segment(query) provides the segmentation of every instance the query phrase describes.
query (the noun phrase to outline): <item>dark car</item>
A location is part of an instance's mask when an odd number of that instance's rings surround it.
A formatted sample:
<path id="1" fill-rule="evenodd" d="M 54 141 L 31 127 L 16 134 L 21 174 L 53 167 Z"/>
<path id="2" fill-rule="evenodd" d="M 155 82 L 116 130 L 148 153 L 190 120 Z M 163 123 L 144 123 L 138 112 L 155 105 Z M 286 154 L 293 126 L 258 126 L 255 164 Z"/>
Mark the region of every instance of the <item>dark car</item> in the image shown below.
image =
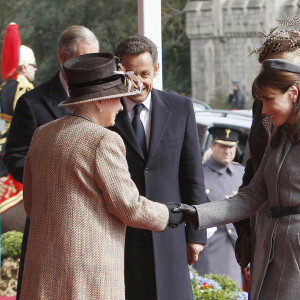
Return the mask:
<path id="1" fill-rule="evenodd" d="M 195 108 L 195 113 L 202 155 L 209 149 L 211 144 L 212 138 L 208 130 L 209 127 L 220 126 L 224 126 L 230 129 L 236 129 L 240 131 L 239 140 L 237 147 L 236 155 L 234 160 L 240 163 L 245 165 L 246 162 L 249 156 L 249 153 L 247 144 L 248 136 L 252 122 L 252 114 L 251 110 L 212 110 L 214 109 L 206 110 L 196 110 Z"/>

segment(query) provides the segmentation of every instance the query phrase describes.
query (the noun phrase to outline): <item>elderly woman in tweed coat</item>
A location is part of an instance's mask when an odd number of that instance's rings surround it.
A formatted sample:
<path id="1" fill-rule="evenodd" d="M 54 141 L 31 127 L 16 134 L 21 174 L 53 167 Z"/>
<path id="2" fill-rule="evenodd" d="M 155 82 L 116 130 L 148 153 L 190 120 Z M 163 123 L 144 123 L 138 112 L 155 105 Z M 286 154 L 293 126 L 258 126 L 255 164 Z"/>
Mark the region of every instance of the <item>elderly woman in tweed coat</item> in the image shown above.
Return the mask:
<path id="1" fill-rule="evenodd" d="M 151 201 L 139 195 L 138 191 L 130 177 L 127 166 L 123 141 L 117 134 L 105 128 L 114 124 L 115 115 L 122 109 L 120 96 L 138 93 L 126 87 L 120 78 L 122 71 L 116 72 L 116 63 L 112 54 L 95 53 L 76 57 L 65 63 L 64 68 L 69 84 L 70 97 L 61 104 L 67 107 L 73 112 L 68 115 L 39 128 L 34 135 L 26 161 L 24 177 L 24 205 L 31 222 L 28 244 L 26 254 L 21 294 L 20 299 L 25 300 L 43 299 L 118 300 L 125 298 L 124 281 L 124 246 L 126 225 L 153 230 L 158 232 L 164 230 L 169 221 L 174 223 L 169 215 L 168 206 Z"/>
<path id="2" fill-rule="evenodd" d="M 254 98 L 262 100 L 263 106 L 262 113 L 269 115 L 275 128 L 258 171 L 249 186 L 245 187 L 237 195 L 226 200 L 209 203 L 192 207 L 187 205 L 176 210 L 185 214 L 185 218 L 195 223 L 198 228 L 206 228 L 236 221 L 253 215 L 267 202 L 270 208 L 268 212 L 264 211 L 260 213 L 256 228 L 256 237 L 252 272 L 250 278 L 250 300 L 281 300 L 285 299 L 294 300 L 299 299 L 300 295 L 300 183 L 299 175 L 300 169 L 300 103 L 299 99 L 300 89 L 300 65 L 284 59 L 270 59 L 263 62 L 263 69 L 254 81 L 252 89 Z"/>

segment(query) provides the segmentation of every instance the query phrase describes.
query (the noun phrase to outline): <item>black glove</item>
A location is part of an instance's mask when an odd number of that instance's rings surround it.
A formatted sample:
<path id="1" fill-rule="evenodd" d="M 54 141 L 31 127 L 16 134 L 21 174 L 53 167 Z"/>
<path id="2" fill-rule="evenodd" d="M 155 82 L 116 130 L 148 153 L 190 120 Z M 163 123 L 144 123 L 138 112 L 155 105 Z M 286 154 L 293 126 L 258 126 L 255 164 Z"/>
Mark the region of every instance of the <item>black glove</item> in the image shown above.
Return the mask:
<path id="1" fill-rule="evenodd" d="M 169 213 L 169 217 L 168 226 L 171 228 L 175 228 L 184 221 L 184 218 L 183 213 L 177 212 L 173 212 L 173 209 L 178 208 L 180 205 L 180 203 L 171 202 L 166 204 L 167 208 L 168 206 Z"/>
<path id="2" fill-rule="evenodd" d="M 251 260 L 251 231 L 250 218 L 249 218 L 233 223 L 237 232 L 238 236 L 238 237 L 235 243 L 235 253 L 237 261 L 239 264 L 243 269 L 247 267 Z"/>
<path id="3" fill-rule="evenodd" d="M 190 222 L 197 226 L 198 224 L 198 214 L 196 209 L 194 206 L 186 205 L 188 204 L 183 204 L 181 203 L 180 205 L 172 209 L 172 212 L 177 213 L 183 213 L 183 217 L 185 222 Z"/>

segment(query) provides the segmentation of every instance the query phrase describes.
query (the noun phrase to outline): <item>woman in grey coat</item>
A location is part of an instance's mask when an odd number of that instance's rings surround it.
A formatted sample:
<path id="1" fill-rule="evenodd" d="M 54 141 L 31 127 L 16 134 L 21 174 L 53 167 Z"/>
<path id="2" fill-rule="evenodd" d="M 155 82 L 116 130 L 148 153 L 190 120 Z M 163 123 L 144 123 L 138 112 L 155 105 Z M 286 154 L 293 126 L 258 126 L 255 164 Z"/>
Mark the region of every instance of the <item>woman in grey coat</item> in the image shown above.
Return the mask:
<path id="1" fill-rule="evenodd" d="M 300 115 L 299 111 L 300 105 L 299 101 L 300 81 L 300 66 L 287 60 L 279 59 L 271 59 L 265 61 L 261 72 L 254 81 L 252 89 L 253 97 L 263 102 L 262 114 L 268 114 L 276 128 L 267 147 L 262 163 L 251 183 L 235 196 L 228 199 L 194 206 L 193 207 L 181 204 L 176 210 L 184 213 L 186 221 L 192 221 L 199 229 L 231 223 L 254 215 L 267 201 L 271 209 L 260 216 L 256 229 L 256 237 L 253 264 L 253 270 L 250 281 L 250 299 L 276 300 L 300 298 L 300 184 Z"/>

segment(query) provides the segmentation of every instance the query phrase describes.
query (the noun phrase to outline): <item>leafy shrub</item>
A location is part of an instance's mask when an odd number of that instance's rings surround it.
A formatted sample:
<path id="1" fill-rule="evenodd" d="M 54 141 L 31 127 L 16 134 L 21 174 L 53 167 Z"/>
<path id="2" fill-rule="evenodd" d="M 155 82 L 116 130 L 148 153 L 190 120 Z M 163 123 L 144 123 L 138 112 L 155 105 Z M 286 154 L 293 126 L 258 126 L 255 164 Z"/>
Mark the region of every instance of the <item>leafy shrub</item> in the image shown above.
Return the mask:
<path id="1" fill-rule="evenodd" d="M 1 258 L 5 257 L 18 258 L 20 257 L 21 252 L 21 248 L 23 236 L 23 233 L 16 231 L 10 231 L 3 233 L 1 236 Z"/>
<path id="2" fill-rule="evenodd" d="M 232 293 L 225 290 L 219 290 L 215 291 L 210 289 L 202 289 L 198 291 L 197 290 L 196 296 L 194 293 L 194 300 L 230 300 L 234 299 Z"/>
<path id="3" fill-rule="evenodd" d="M 233 291 L 237 291 L 237 290 L 241 291 L 241 290 L 237 288 L 236 283 L 228 276 L 224 275 L 208 274 L 210 275 L 205 275 L 205 277 L 212 279 L 220 283 L 222 289 L 224 290 Z"/>
<path id="4" fill-rule="evenodd" d="M 236 288 L 236 284 L 229 276 L 221 275 L 209 274 L 202 275 L 204 276 L 199 276 L 196 270 L 190 268 L 190 276 L 193 290 L 194 298 L 196 300 L 243 300 L 248 299 L 248 294 L 240 289 Z"/>

